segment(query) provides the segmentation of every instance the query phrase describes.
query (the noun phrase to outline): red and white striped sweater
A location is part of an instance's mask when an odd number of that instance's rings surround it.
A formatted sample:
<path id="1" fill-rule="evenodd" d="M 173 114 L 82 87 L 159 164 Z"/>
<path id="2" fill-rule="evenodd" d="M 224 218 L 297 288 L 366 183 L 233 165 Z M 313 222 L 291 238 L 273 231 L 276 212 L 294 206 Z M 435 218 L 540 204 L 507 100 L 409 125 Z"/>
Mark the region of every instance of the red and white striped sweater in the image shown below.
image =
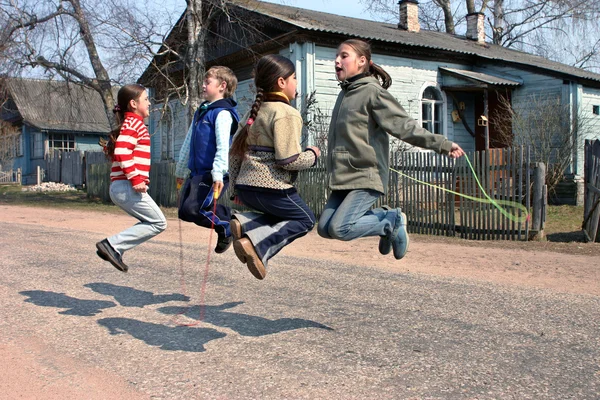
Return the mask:
<path id="1" fill-rule="evenodd" d="M 120 133 L 115 144 L 115 148 L 111 172 L 111 181 L 122 180 L 128 179 L 134 187 L 142 182 L 149 183 L 149 175 L 151 162 L 150 155 L 150 137 L 142 117 L 134 113 L 126 112 L 124 121 L 121 128 Z"/>

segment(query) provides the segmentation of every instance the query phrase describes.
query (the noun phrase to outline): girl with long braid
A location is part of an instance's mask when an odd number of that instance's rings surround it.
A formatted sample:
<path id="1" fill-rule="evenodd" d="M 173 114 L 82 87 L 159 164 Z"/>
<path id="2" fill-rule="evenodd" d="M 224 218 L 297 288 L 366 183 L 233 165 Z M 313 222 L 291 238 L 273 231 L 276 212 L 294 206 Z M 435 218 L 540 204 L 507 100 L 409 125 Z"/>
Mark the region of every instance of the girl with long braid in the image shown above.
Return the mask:
<path id="1" fill-rule="evenodd" d="M 315 164 L 320 153 L 317 147 L 309 147 L 303 151 L 300 144 L 303 122 L 300 114 L 289 102 L 296 97 L 297 84 L 294 65 L 289 59 L 279 55 L 268 55 L 261 58 L 255 67 L 254 78 L 257 94 L 251 109 L 243 118 L 230 150 L 230 181 L 234 191 L 232 198 L 236 204 L 242 204 L 261 212 L 239 213 L 232 215 L 230 226 L 234 240 L 233 247 L 237 256 L 257 279 L 264 279 L 268 260 L 297 238 L 304 236 L 314 227 L 316 219 L 313 213 L 298 194 L 293 184 L 299 170 L 307 169 Z"/>
<path id="2" fill-rule="evenodd" d="M 128 266 L 123 262 L 122 257 L 124 252 L 152 238 L 166 229 L 167 223 L 163 213 L 147 192 L 149 183 L 150 163 L 150 137 L 143 120 L 150 115 L 150 103 L 146 89 L 142 85 L 133 84 L 123 86 L 119 91 L 117 97 L 117 104 L 113 111 L 120 126 L 110 133 L 109 141 L 105 148 L 106 155 L 112 162 L 111 174 L 110 197 L 112 201 L 130 215 L 138 220 L 137 224 L 117 234 L 96 243 L 97 253 L 100 258 L 111 263 L 114 267 L 123 272 L 127 272 Z"/>

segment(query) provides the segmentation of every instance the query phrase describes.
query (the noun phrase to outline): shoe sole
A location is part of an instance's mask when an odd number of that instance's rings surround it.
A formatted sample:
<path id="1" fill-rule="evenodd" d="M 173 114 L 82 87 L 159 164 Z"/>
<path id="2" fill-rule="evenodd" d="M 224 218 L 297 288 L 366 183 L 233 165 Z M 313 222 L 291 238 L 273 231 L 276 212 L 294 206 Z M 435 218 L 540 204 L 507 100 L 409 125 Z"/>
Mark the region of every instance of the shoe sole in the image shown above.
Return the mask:
<path id="1" fill-rule="evenodd" d="M 103 243 L 99 242 L 97 244 L 96 242 L 97 252 L 98 256 L 104 260 L 108 261 L 110 263 L 117 269 L 122 272 L 127 272 L 128 269 L 123 267 L 109 255 Z"/>
<path id="2" fill-rule="evenodd" d="M 241 224 L 237 219 L 233 218 L 230 221 L 230 230 L 234 241 L 242 238 L 242 228 Z"/>
<path id="3" fill-rule="evenodd" d="M 385 236 L 381 236 L 379 242 L 378 249 L 381 255 L 388 255 L 392 250 L 392 242 L 389 238 Z M 388 211 L 393 209 L 391 207 L 387 205 L 383 205 L 381 208 L 387 211 Z"/>
<path id="4" fill-rule="evenodd" d="M 405 249 L 402 254 L 397 255 L 395 251 L 394 252 L 394 257 L 398 260 L 402 259 L 406 254 L 408 251 L 410 240 L 409 236 L 407 232 L 406 225 L 407 219 L 405 213 L 401 213 L 404 223 L 399 230 L 397 235 L 401 234 L 400 233 L 400 229 L 402 230 L 404 235 L 405 241 L 406 244 Z"/>
<path id="5" fill-rule="evenodd" d="M 250 254 L 248 250 L 244 246 L 243 242 L 236 240 L 233 244 L 235 254 L 241 262 L 246 264 L 249 270 L 254 277 L 260 280 L 264 279 L 266 275 L 266 271 L 262 263 L 256 254 L 254 250 L 251 252 L 255 254 Z"/>

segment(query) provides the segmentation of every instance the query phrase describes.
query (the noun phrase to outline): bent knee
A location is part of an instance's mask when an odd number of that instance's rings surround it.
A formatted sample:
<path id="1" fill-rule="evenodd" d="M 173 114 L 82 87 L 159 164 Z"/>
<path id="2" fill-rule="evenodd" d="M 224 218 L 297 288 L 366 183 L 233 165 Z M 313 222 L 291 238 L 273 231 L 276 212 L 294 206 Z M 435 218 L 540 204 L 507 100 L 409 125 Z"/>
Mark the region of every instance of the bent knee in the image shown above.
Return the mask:
<path id="1" fill-rule="evenodd" d="M 350 231 L 347 227 L 334 225 L 330 225 L 328 231 L 329 236 L 333 239 L 344 241 L 348 241 L 352 239 L 353 238 L 349 235 Z"/>
<path id="2" fill-rule="evenodd" d="M 160 233 L 167 229 L 167 221 L 165 220 L 161 220 L 163 221 L 160 221 L 155 224 L 154 223 L 154 227 L 158 233 Z"/>

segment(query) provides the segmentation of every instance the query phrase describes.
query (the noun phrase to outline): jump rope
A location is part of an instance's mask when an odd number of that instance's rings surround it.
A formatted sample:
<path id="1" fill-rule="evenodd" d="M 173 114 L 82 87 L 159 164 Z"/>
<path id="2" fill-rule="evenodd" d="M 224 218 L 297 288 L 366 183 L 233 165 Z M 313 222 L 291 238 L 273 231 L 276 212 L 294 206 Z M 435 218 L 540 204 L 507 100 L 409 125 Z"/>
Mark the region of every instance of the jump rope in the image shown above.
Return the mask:
<path id="1" fill-rule="evenodd" d="M 415 178 L 396 169 L 389 167 L 390 170 L 417 183 L 439 190 L 473 201 L 486 204 L 491 204 L 498 209 L 500 213 L 508 219 L 518 223 L 523 223 L 530 220 L 530 214 L 527 208 L 522 204 L 518 202 L 499 199 L 495 199 L 491 198 L 483 187 L 471 162 L 465 153 L 464 158 L 476 182 L 484 197 L 477 197 L 458 192 Z M 172 323 L 178 326 L 184 326 L 188 327 L 198 325 L 204 320 L 205 314 L 205 297 L 212 251 L 212 241 L 215 223 L 217 200 L 219 196 L 219 192 L 215 191 L 213 197 L 213 214 L 211 220 L 211 227 L 209 235 L 208 249 L 201 287 L 199 307 L 199 319 L 191 323 L 182 323 L 178 321 L 179 317 L 187 312 L 185 310 L 175 315 L 172 319 Z M 184 263 L 183 238 L 181 221 L 178 217 L 179 239 L 179 254 L 180 282 L 183 294 L 187 297 L 187 289 L 185 279 Z M 513 208 L 513 213 L 509 212 L 503 206 Z M 178 193 L 178 205 L 180 195 Z"/>
<path id="2" fill-rule="evenodd" d="M 415 178 L 391 167 L 389 169 L 398 174 L 420 184 L 476 202 L 487 204 L 491 204 L 498 209 L 501 214 L 511 221 L 519 223 L 523 223 L 530 220 L 531 216 L 527 208 L 522 203 L 511 201 L 491 198 L 483 187 L 466 153 L 464 157 L 469 168 L 479 188 L 485 197 L 477 197 L 468 195 L 458 192 Z M 190 323 L 182 323 L 178 322 L 178 317 L 186 313 L 185 310 L 175 315 L 172 319 L 172 323 L 178 326 L 184 326 L 188 327 L 198 325 L 204 320 L 205 312 L 205 296 L 212 250 L 212 238 L 215 224 L 214 220 L 216 213 L 217 200 L 220 193 L 214 190 L 213 203 L 213 215 L 211 219 L 211 227 L 209 236 L 208 249 L 201 288 L 199 311 L 199 318 L 196 322 Z M 179 246 L 180 282 L 184 296 L 187 296 L 187 290 L 185 282 L 183 247 L 183 240 L 181 224 L 181 219 L 178 218 L 179 236 Z M 508 212 L 503 206 L 509 207 L 514 209 L 513 213 Z M 178 193 L 178 205 L 180 198 L 180 193 Z"/>

